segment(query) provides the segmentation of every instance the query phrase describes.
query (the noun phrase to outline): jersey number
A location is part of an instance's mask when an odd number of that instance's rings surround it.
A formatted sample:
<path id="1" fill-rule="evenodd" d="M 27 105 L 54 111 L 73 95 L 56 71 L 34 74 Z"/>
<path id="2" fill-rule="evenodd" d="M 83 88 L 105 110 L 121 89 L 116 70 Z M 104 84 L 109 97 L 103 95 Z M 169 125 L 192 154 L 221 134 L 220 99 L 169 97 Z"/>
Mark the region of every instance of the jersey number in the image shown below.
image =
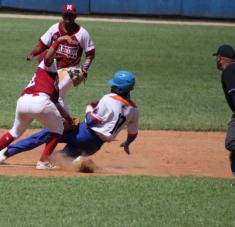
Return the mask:
<path id="1" fill-rule="evenodd" d="M 126 121 L 126 117 L 120 114 L 119 115 L 118 119 L 113 129 L 110 133 L 112 134 L 116 132 L 124 123 Z"/>
<path id="2" fill-rule="evenodd" d="M 27 88 L 35 85 L 35 81 L 36 75 L 35 73 L 34 75 L 29 83 L 26 87 Z"/>

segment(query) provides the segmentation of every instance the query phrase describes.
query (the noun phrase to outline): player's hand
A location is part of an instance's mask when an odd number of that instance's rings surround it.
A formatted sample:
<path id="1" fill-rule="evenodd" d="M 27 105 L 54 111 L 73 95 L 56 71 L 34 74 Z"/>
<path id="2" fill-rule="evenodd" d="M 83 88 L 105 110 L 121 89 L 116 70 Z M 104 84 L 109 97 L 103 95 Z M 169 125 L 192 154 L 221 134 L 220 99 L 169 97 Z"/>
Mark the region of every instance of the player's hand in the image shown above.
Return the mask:
<path id="1" fill-rule="evenodd" d="M 60 43 L 66 41 L 70 44 L 73 44 L 74 40 L 70 37 L 72 36 L 64 35 L 66 36 L 62 36 L 57 39 L 58 42 Z"/>
<path id="2" fill-rule="evenodd" d="M 26 59 L 27 61 L 31 61 L 33 57 L 33 55 L 29 54 Z"/>
<path id="3" fill-rule="evenodd" d="M 94 100 L 89 103 L 87 104 L 90 105 L 94 108 L 97 106 L 100 100 Z"/>
<path id="4" fill-rule="evenodd" d="M 83 76 L 84 76 L 86 80 L 88 75 L 87 69 L 86 71 L 83 67 L 82 67 L 81 66 L 82 73 L 83 71 Z"/>
<path id="5" fill-rule="evenodd" d="M 125 152 L 129 155 L 130 155 L 129 144 L 125 143 L 127 142 L 125 141 L 119 145 L 121 146 L 119 147 L 123 147 Z"/>

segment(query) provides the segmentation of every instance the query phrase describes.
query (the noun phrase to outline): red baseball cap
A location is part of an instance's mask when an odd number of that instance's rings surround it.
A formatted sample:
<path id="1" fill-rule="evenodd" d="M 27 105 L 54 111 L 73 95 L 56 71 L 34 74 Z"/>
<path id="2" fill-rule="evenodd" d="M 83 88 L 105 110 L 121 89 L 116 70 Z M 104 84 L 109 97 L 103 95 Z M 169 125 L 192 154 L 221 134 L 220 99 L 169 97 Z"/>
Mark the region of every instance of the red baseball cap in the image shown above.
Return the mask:
<path id="1" fill-rule="evenodd" d="M 72 4 L 64 4 L 62 13 L 69 13 L 76 14 L 77 12 L 76 5 Z"/>

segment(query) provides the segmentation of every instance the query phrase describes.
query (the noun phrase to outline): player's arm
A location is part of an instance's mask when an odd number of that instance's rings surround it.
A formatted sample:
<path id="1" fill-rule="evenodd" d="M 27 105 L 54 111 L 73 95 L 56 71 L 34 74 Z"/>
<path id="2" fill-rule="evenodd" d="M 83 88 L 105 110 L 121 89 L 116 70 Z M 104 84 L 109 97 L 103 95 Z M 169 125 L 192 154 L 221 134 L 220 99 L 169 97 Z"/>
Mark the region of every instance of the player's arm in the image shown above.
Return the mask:
<path id="1" fill-rule="evenodd" d="M 124 148 L 124 151 L 128 154 L 130 154 L 129 145 L 137 138 L 138 132 L 138 127 L 139 113 L 138 108 L 135 108 L 131 111 L 133 111 L 132 119 L 129 123 L 128 121 L 127 128 L 128 132 L 126 140 L 123 142 L 122 142 L 120 146 Z"/>
<path id="2" fill-rule="evenodd" d="M 36 47 L 28 54 L 27 59 L 27 60 L 31 60 L 34 57 L 39 55 L 45 51 L 45 50 L 49 48 L 52 42 L 52 38 L 55 30 L 58 26 L 58 22 L 57 24 L 52 25 L 40 38 Z"/>
<path id="3" fill-rule="evenodd" d="M 60 44 L 64 42 L 65 41 L 70 42 L 68 43 L 72 42 L 72 41 L 71 37 L 66 35 L 67 36 L 62 36 L 57 39 L 57 40 L 53 42 L 51 46 L 48 50 L 44 59 L 44 62 L 47 67 L 49 67 L 52 63 L 54 59 L 54 55 L 56 52 Z"/>
<path id="4" fill-rule="evenodd" d="M 62 106 L 58 101 L 56 104 L 55 104 L 62 117 L 69 123 L 72 123 L 73 121 L 72 117 L 70 115 Z"/>
<path id="5" fill-rule="evenodd" d="M 230 101 L 228 103 L 231 109 L 233 110 L 233 109 L 235 105 L 235 91 L 231 93 L 230 96 Z"/>
<path id="6" fill-rule="evenodd" d="M 95 100 L 90 103 L 89 104 L 86 108 L 86 115 L 85 119 L 88 126 L 91 127 L 97 126 L 102 124 L 105 120 L 109 114 L 109 112 L 104 103 L 104 99 L 100 99 L 102 100 Z"/>
<path id="7" fill-rule="evenodd" d="M 48 48 L 41 40 L 41 38 L 38 42 L 37 46 L 28 54 L 26 59 L 29 61 L 34 57 L 39 55 L 40 54 Z"/>
<path id="8" fill-rule="evenodd" d="M 87 75 L 89 67 L 91 66 L 91 64 L 95 57 L 95 48 L 94 43 L 91 38 L 88 32 L 86 30 L 82 33 L 81 46 L 84 49 L 86 57 L 85 55 L 85 58 L 84 63 L 82 65 L 82 67 L 81 67 L 84 72 Z"/>
<path id="9" fill-rule="evenodd" d="M 124 148 L 124 151 L 128 154 L 130 154 L 129 146 L 136 138 L 138 134 L 137 133 L 135 134 L 129 134 L 128 133 L 127 138 L 123 143 L 122 142 L 120 146 Z"/>
<path id="10" fill-rule="evenodd" d="M 225 70 L 222 77 L 224 78 L 223 83 L 224 81 L 225 88 L 227 95 L 231 98 L 228 101 L 228 103 L 231 109 L 234 111 L 235 101 L 235 79 L 233 73 L 233 71 L 227 70 Z"/>
<path id="11" fill-rule="evenodd" d="M 87 77 L 88 70 L 92 62 L 95 57 L 95 49 L 92 49 L 92 50 L 86 53 L 86 55 L 83 65 L 82 63 L 82 67 L 81 67 L 83 71 L 86 75 Z"/>
<path id="12" fill-rule="evenodd" d="M 86 113 L 85 119 L 88 126 L 91 127 L 97 126 L 101 124 L 102 124 L 102 120 L 97 117 L 97 115 L 89 111 L 89 112 Z"/>

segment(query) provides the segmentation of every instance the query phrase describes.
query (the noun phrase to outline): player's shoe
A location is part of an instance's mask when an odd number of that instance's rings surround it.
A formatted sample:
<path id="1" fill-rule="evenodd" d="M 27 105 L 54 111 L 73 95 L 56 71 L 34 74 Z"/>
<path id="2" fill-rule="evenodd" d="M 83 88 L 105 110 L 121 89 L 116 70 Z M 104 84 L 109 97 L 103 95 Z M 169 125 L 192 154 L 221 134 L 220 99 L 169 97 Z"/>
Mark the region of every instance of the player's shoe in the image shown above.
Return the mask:
<path id="1" fill-rule="evenodd" d="M 0 164 L 4 164 L 5 160 L 7 159 L 7 155 L 6 157 L 5 153 L 7 149 L 7 147 L 3 149 L 0 151 Z"/>
<path id="2" fill-rule="evenodd" d="M 38 161 L 36 165 L 36 169 L 41 170 L 52 170 L 58 168 L 56 166 L 51 163 L 47 161 L 43 162 L 44 161 Z"/>
<path id="3" fill-rule="evenodd" d="M 83 160 L 81 156 L 78 156 L 77 158 L 72 161 L 72 166 L 74 171 L 78 171 L 79 173 L 81 166 Z"/>

